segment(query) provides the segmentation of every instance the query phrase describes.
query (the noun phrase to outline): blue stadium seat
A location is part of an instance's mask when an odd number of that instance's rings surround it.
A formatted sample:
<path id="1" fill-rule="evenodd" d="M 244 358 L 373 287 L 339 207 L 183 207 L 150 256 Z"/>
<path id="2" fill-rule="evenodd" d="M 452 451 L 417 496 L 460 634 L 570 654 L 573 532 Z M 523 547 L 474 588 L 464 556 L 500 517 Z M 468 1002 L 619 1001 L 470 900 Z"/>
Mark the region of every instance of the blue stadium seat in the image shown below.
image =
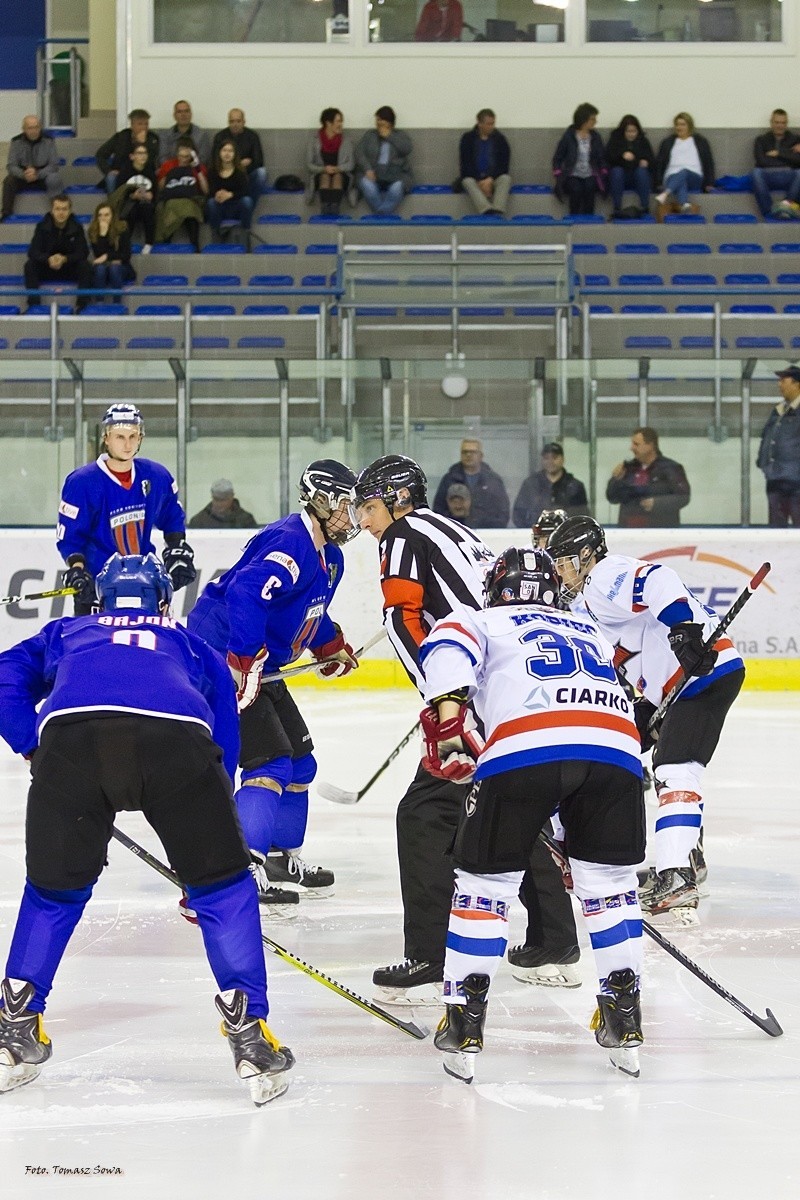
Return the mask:
<path id="1" fill-rule="evenodd" d="M 305 254 L 319 256 L 335 255 L 337 251 L 337 247 L 335 243 L 309 243 L 305 250 Z"/>
<path id="2" fill-rule="evenodd" d="M 265 316 L 288 315 L 290 310 L 288 305 L 280 304 L 271 305 L 265 304 L 250 304 L 243 307 L 243 316 L 256 315 Z"/>
<path id="3" fill-rule="evenodd" d="M 511 223 L 530 225 L 552 225 L 558 223 L 556 218 L 549 214 L 520 214 L 511 217 Z"/>
<path id="4" fill-rule="evenodd" d="M 201 253 L 205 255 L 222 255 L 241 254 L 246 252 L 240 243 L 232 242 L 225 242 L 217 243 L 213 242 L 207 244 L 202 248 Z"/>
<path id="5" fill-rule="evenodd" d="M 717 286 L 717 277 L 711 274 L 693 273 L 679 273 L 671 276 L 671 285 L 679 287 L 688 286 Z"/>
<path id="6" fill-rule="evenodd" d="M 7 287 L 24 287 L 24 276 L 21 274 L 2 274 L 0 277 L 0 286 Z"/>
<path id="7" fill-rule="evenodd" d="M 15 349 L 21 351 L 44 351 L 49 352 L 51 348 L 51 343 L 50 338 L 24 337 L 16 341 Z"/>
<path id="8" fill-rule="evenodd" d="M 298 305 L 297 311 L 298 315 L 318 315 L 320 311 L 320 305 Z M 334 305 L 329 311 L 332 316 L 337 315 L 338 309 Z"/>
<path id="9" fill-rule="evenodd" d="M 625 338 L 624 344 L 626 349 L 637 350 L 672 349 L 672 339 L 665 335 L 632 335 Z"/>
<path id="10" fill-rule="evenodd" d="M 667 250 L 667 254 L 696 255 L 702 255 L 711 254 L 711 248 L 709 244 L 703 243 L 668 243 Z"/>
<path id="11" fill-rule="evenodd" d="M 782 273 L 777 276 L 777 283 L 782 286 L 800 286 L 800 273 Z"/>
<path id="12" fill-rule="evenodd" d="M 478 306 L 472 305 L 470 306 L 459 307 L 458 312 L 459 316 L 474 317 L 503 317 L 506 309 L 502 306 Z"/>
<path id="13" fill-rule="evenodd" d="M 483 213 L 472 213 L 464 215 L 458 218 L 458 223 L 464 225 L 505 224 L 507 219 L 500 213 L 491 213 L 487 211 Z"/>
<path id="14" fill-rule="evenodd" d="M 681 313 L 690 314 L 695 313 L 710 314 L 714 312 L 714 308 L 713 304 L 678 304 L 675 309 L 676 313 Z"/>
<path id="15" fill-rule="evenodd" d="M 0 304 L 0 316 L 9 316 L 18 315 L 21 310 L 19 306 L 11 304 Z"/>
<path id="16" fill-rule="evenodd" d="M 278 274 L 272 275 L 252 275 L 248 281 L 248 287 L 270 288 L 275 287 L 294 287 L 294 277 L 290 275 Z"/>
<path id="17" fill-rule="evenodd" d="M 141 286 L 146 288 L 167 287 L 175 289 L 188 287 L 188 276 L 181 274 L 150 274 L 145 276 Z"/>
<path id="18" fill-rule="evenodd" d="M 756 224 L 759 220 L 754 214 L 748 213 L 723 213 L 721 214 L 716 214 L 713 219 L 714 223 L 719 224 Z"/>
<path id="19" fill-rule="evenodd" d="M 663 277 L 657 274 L 621 274 L 619 277 L 619 286 L 663 286 L 664 282 Z"/>
<path id="20" fill-rule="evenodd" d="M 370 214 L 361 215 L 359 221 L 364 224 L 402 224 L 404 219 L 397 214 Z"/>
<path id="21" fill-rule="evenodd" d="M 42 218 L 41 214 L 12 214 L 5 219 L 5 224 L 27 224 L 25 225 L 37 224 Z"/>
<path id="22" fill-rule="evenodd" d="M 197 316 L 232 316 L 236 314 L 236 309 L 234 305 L 226 304 L 194 304 L 192 307 L 193 314 Z"/>
<path id="23" fill-rule="evenodd" d="M 2 243 L 0 246 L 0 254 L 17 254 L 27 256 L 28 244 L 24 243 Z"/>
<path id="24" fill-rule="evenodd" d="M 536 184 L 517 184 L 510 187 L 510 193 L 517 195 L 547 195 L 552 194 L 552 189 L 550 185 Z"/>
<path id="25" fill-rule="evenodd" d="M 270 349 L 282 349 L 286 346 L 284 337 L 270 336 L 257 336 L 244 336 L 239 338 L 237 344 L 237 348 L 242 350 L 249 349 L 257 349 L 261 350 Z"/>
<path id="26" fill-rule="evenodd" d="M 651 255 L 660 253 L 658 245 L 651 243 L 644 243 L 622 242 L 616 244 L 615 251 L 617 254 L 630 255 Z"/>
<path id="27" fill-rule="evenodd" d="M 134 316 L 180 316 L 182 313 L 182 308 L 176 304 L 142 304 L 136 307 Z"/>
<path id="28" fill-rule="evenodd" d="M 7 339 L 0 337 L 0 350 L 7 350 L 9 346 Z"/>
<path id="29" fill-rule="evenodd" d="M 669 214 L 664 217 L 664 223 L 675 224 L 693 224 L 697 225 L 706 223 L 706 218 L 703 214 L 682 213 L 677 214 Z"/>
<path id="30" fill-rule="evenodd" d="M 120 303 L 89 303 L 82 311 L 82 316 L 127 316 L 129 312 L 128 307 Z"/>
<path id="31" fill-rule="evenodd" d="M 451 314 L 451 309 L 445 307 L 429 306 L 409 306 L 404 309 L 406 317 L 413 318 L 421 317 L 450 318 Z"/>
<path id="32" fill-rule="evenodd" d="M 736 349 L 776 349 L 780 350 L 784 349 L 784 344 L 782 338 L 775 336 L 744 336 L 736 338 Z"/>
<path id="33" fill-rule="evenodd" d="M 310 274 L 302 277 L 301 282 L 302 287 L 324 288 L 327 284 L 327 279 L 325 275 Z M 391 281 L 392 283 L 396 283 L 398 281 Z"/>
<path id="34" fill-rule="evenodd" d="M 412 186 L 411 194 L 416 195 L 449 195 L 453 194 L 451 184 L 425 184 Z"/>
<path id="35" fill-rule="evenodd" d="M 222 289 L 233 288 L 237 288 L 242 286 L 241 276 L 232 274 L 202 274 L 197 276 L 194 286 L 201 287 L 208 287 Z"/>
<path id="36" fill-rule="evenodd" d="M 90 351 L 115 350 L 119 348 L 120 344 L 119 338 L 113 337 L 77 337 L 72 340 L 71 347 L 72 351 Z"/>
<path id="37" fill-rule="evenodd" d="M 327 224 L 352 223 L 354 218 L 349 214 L 340 214 L 336 215 L 316 214 L 309 217 L 308 224 Z"/>
<path id="38" fill-rule="evenodd" d="M 175 348 L 175 339 L 170 337 L 158 336 L 151 337 L 143 336 L 136 336 L 129 339 L 125 347 L 130 350 L 171 350 Z"/>
<path id="39" fill-rule="evenodd" d="M 610 286 L 610 279 L 608 275 L 604 274 L 586 274 L 584 277 L 584 282 L 585 286 L 596 287 L 601 287 Z"/>
<path id="40" fill-rule="evenodd" d="M 554 317 L 556 310 L 554 306 L 540 305 L 535 305 L 531 306 L 517 306 L 512 309 L 514 317 L 528 318 L 532 317 L 536 318 L 541 317 Z"/>
<path id="41" fill-rule="evenodd" d="M 453 223 L 453 217 L 448 214 L 416 214 L 411 216 L 410 221 L 417 224 L 424 225 L 440 225 Z"/>
<path id="42" fill-rule="evenodd" d="M 588 243 L 574 243 L 572 249 L 574 255 L 607 255 L 608 249 L 604 244 L 600 243 L 586 242 Z"/>
<path id="43" fill-rule="evenodd" d="M 356 316 L 367 317 L 387 317 L 394 318 L 398 316 L 398 309 L 394 307 L 374 306 L 360 306 L 355 309 Z"/>
<path id="44" fill-rule="evenodd" d="M 230 342 L 228 337 L 218 336 L 199 335 L 192 338 L 192 349 L 230 349 Z"/>
<path id="45" fill-rule="evenodd" d="M 690 350 L 714 350 L 714 339 L 712 335 L 688 335 L 680 338 L 680 345 L 681 349 Z M 721 346 L 724 350 L 728 348 L 728 344 L 726 340 L 722 339 Z"/>
<path id="46" fill-rule="evenodd" d="M 38 305 L 31 305 L 27 310 L 27 315 L 32 316 L 50 316 L 50 306 L 45 304 Z M 57 309 L 59 315 L 71 315 L 73 311 L 71 304 L 58 304 Z"/>
<path id="47" fill-rule="evenodd" d="M 68 195 L 106 195 L 105 189 L 91 184 L 72 184 L 64 188 L 64 193 Z"/>
<path id="48" fill-rule="evenodd" d="M 264 214 L 258 218 L 258 224 L 300 224 L 302 220 L 301 216 L 297 214 Z"/>
<path id="49" fill-rule="evenodd" d="M 793 304 L 784 305 L 783 312 L 789 314 L 800 314 L 800 304 L 793 303 Z"/>
<path id="50" fill-rule="evenodd" d="M 722 254 L 763 254 L 763 248 L 760 244 L 745 242 L 732 242 L 728 243 L 721 243 L 718 252 Z"/>
<path id="51" fill-rule="evenodd" d="M 577 214 L 563 218 L 565 224 L 605 224 L 605 218 L 599 214 Z"/>
<path id="52" fill-rule="evenodd" d="M 252 252 L 256 254 L 275 255 L 294 255 L 298 254 L 298 245 L 289 243 L 262 243 L 254 246 Z"/>
<path id="53" fill-rule="evenodd" d="M 156 255 L 195 254 L 194 247 L 188 243 L 156 243 L 152 245 L 151 254 Z"/>
<path id="54" fill-rule="evenodd" d="M 76 167 L 97 167 L 95 156 L 77 156 L 72 161 L 72 165 Z"/>
<path id="55" fill-rule="evenodd" d="M 770 248 L 772 253 L 778 254 L 779 253 L 800 254 L 800 242 L 780 242 L 776 243 L 773 243 Z"/>
<path id="56" fill-rule="evenodd" d="M 612 306 L 607 304 L 591 304 L 589 310 L 590 314 L 610 314 L 614 311 Z"/>
<path id="57" fill-rule="evenodd" d="M 620 312 L 624 314 L 651 314 L 666 313 L 667 309 L 662 305 L 647 305 L 627 304 L 620 307 Z"/>
<path id="58" fill-rule="evenodd" d="M 764 286 L 769 284 L 769 278 L 765 274 L 759 273 L 732 273 L 724 276 L 724 284 L 730 286 Z"/>
<path id="59" fill-rule="evenodd" d="M 759 314 L 773 314 L 777 312 L 773 305 L 765 304 L 733 304 L 730 308 L 730 313 Z"/>

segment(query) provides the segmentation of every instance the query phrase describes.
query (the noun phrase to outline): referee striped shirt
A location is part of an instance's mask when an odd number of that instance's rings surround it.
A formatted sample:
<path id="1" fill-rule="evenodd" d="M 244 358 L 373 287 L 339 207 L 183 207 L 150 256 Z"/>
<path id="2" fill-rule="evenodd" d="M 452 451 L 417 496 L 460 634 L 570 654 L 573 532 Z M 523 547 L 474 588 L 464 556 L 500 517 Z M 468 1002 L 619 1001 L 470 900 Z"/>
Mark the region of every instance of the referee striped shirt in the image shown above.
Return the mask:
<path id="1" fill-rule="evenodd" d="M 393 647 L 413 683 L 421 692 L 425 681 L 419 665 L 419 648 L 436 621 L 448 615 L 459 606 L 481 610 L 484 602 L 483 584 L 484 576 L 496 557 L 473 532 L 456 522 L 423 506 L 393 522 L 385 532 L 380 544 L 381 583 L 384 601 L 384 624 Z"/>

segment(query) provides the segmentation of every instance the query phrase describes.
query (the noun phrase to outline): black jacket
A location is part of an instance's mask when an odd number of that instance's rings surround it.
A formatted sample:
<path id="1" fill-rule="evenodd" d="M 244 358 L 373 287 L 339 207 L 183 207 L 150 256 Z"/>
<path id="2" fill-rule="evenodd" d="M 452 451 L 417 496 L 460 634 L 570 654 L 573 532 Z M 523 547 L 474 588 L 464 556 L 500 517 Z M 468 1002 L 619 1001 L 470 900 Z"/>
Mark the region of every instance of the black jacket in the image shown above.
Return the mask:
<path id="1" fill-rule="evenodd" d="M 510 146 L 504 135 L 495 129 L 487 140 L 489 144 L 489 162 L 487 171 L 481 172 L 478 165 L 481 139 L 476 125 L 473 129 L 463 134 L 460 140 L 459 156 L 460 160 L 460 178 L 495 178 L 509 173 L 510 163 Z"/>
<path id="2" fill-rule="evenodd" d="M 505 486 L 500 476 L 484 462 L 481 464 L 478 481 L 474 487 L 469 487 L 467 476 L 460 462 L 452 465 L 439 484 L 433 504 L 433 512 L 443 516 L 450 516 L 446 501 L 447 490 L 454 483 L 466 484 L 469 488 L 471 496 L 470 527 L 477 529 L 486 528 L 504 528 L 508 525 L 510 505 Z"/>
<path id="3" fill-rule="evenodd" d="M 257 132 L 245 126 L 240 134 L 233 135 L 228 128 L 217 132 L 213 138 L 211 161 L 215 161 L 219 146 L 226 141 L 232 141 L 235 145 L 240 159 L 245 158 L 252 160 L 246 171 L 250 172 L 264 166 L 263 152 L 260 138 Z"/>
<path id="4" fill-rule="evenodd" d="M 58 229 L 50 212 L 36 226 L 27 256 L 34 262 L 44 265 L 53 254 L 63 254 L 71 265 L 85 261 L 89 254 L 89 249 L 82 226 L 72 214 L 62 229 Z"/>
<path id="5" fill-rule="evenodd" d="M 628 142 L 624 135 L 624 131 L 616 129 L 610 135 L 605 148 L 605 156 L 608 167 L 621 167 L 632 170 L 638 167 L 641 159 L 646 161 L 648 169 L 652 170 L 654 165 L 655 157 L 650 141 L 644 134 L 640 135 L 632 142 Z M 632 152 L 635 156 L 635 162 L 623 159 L 623 154 L 628 151 Z"/>
<path id="6" fill-rule="evenodd" d="M 133 136 L 130 127 L 117 132 L 98 149 L 96 156 L 97 165 L 104 177 L 110 170 L 119 170 L 130 163 L 130 155 L 134 147 Z M 148 158 L 146 166 L 147 173 L 155 173 L 158 163 L 160 151 L 160 145 L 158 136 L 153 130 L 149 130 L 146 136 L 146 145 L 148 152 Z"/>
<path id="7" fill-rule="evenodd" d="M 560 479 L 552 483 L 543 470 L 532 474 L 523 482 L 513 507 L 513 523 L 516 528 L 531 527 L 544 509 L 564 509 L 568 516 L 589 515 L 588 500 L 584 484 L 568 472 L 564 471 Z"/>
<path id="8" fill-rule="evenodd" d="M 792 147 L 800 141 L 800 136 L 787 130 L 779 142 L 771 130 L 766 133 L 755 138 L 754 143 L 754 163 L 757 168 L 767 169 L 774 168 L 787 168 L 800 169 L 800 154 L 792 152 Z M 767 151 L 778 150 L 778 157 L 769 157 Z"/>
<path id="9" fill-rule="evenodd" d="M 577 161 L 578 153 L 578 143 L 576 131 L 571 125 L 563 134 L 556 148 L 552 162 L 555 184 L 554 191 L 557 198 L 563 200 L 566 193 L 564 187 L 565 181 L 572 173 Z M 590 132 L 590 151 L 589 160 L 596 186 L 600 192 L 604 193 L 606 189 L 607 166 L 602 138 L 596 129 Z"/>
<path id="10" fill-rule="evenodd" d="M 130 266 L 131 250 L 131 237 L 127 229 L 120 233 L 116 249 L 111 243 L 109 238 L 100 238 L 90 244 L 93 258 L 107 254 L 109 262 L 118 262 Z"/>
<path id="11" fill-rule="evenodd" d="M 606 498 L 611 503 L 620 505 L 618 524 L 622 527 L 667 528 L 680 525 L 680 509 L 689 503 L 691 492 L 682 464 L 659 453 L 647 470 L 648 478 L 644 485 L 638 485 L 633 482 L 635 474 L 642 468 L 636 459 L 624 463 L 625 471 L 620 478 L 610 478 L 606 490 Z M 641 508 L 640 500 L 652 497 L 654 504 L 653 509 L 648 512 Z"/>
<path id="12" fill-rule="evenodd" d="M 239 528 L 257 528 L 257 523 L 253 515 L 242 508 L 238 499 L 234 499 L 232 507 L 224 517 L 216 516 L 212 510 L 212 503 L 210 502 L 187 523 L 190 528 L 214 529 Z"/>
<path id="13" fill-rule="evenodd" d="M 764 473 L 769 491 L 771 484 L 785 485 L 777 490 L 800 490 L 800 409 L 782 406 L 782 411 L 778 412 L 778 407 L 773 408 L 763 429 L 757 460 L 757 465 Z"/>
<path id="14" fill-rule="evenodd" d="M 698 133 L 692 133 L 701 163 L 704 189 L 713 187 L 715 182 L 715 168 L 710 144 L 707 139 Z M 663 140 L 659 146 L 656 158 L 655 169 L 655 182 L 657 187 L 661 186 L 668 166 L 672 149 L 677 138 L 674 134 Z"/>

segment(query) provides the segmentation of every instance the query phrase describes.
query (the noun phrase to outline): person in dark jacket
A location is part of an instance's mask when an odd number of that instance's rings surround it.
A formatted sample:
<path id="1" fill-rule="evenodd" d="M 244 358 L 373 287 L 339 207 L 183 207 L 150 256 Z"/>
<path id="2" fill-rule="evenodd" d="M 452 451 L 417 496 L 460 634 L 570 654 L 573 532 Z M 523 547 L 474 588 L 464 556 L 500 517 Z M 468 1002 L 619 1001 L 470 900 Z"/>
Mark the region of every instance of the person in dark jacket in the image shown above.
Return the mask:
<path id="1" fill-rule="evenodd" d="M 659 449 L 658 435 L 652 427 L 640 427 L 634 431 L 631 441 L 632 460 L 622 462 L 615 467 L 606 489 L 606 498 L 611 503 L 620 505 L 618 524 L 626 528 L 666 528 L 680 525 L 680 509 L 690 502 L 690 488 L 684 469 L 681 464 L 662 455 Z"/>
<path id="2" fill-rule="evenodd" d="M 239 108 L 232 108 L 228 114 L 228 127 L 216 133 L 212 143 L 212 157 L 216 155 L 222 142 L 232 140 L 237 150 L 240 164 L 247 174 L 249 185 L 249 192 L 255 206 L 259 198 L 267 189 L 267 176 L 260 137 L 256 131 L 246 126 L 245 112 Z"/>
<path id="3" fill-rule="evenodd" d="M 460 462 L 453 464 L 443 477 L 437 490 L 433 505 L 434 512 L 444 516 L 450 515 L 447 503 L 448 490 L 453 483 L 465 484 L 470 489 L 471 501 L 469 525 L 473 529 L 504 528 L 508 525 L 510 505 L 505 486 L 501 477 L 483 462 L 482 443 L 474 438 L 465 438 L 461 445 Z"/>
<path id="4" fill-rule="evenodd" d="M 485 107 L 478 112 L 474 128 L 461 136 L 459 149 L 461 186 L 479 214 L 505 215 L 511 181 L 509 173 L 510 165 L 510 147 L 506 138 L 496 127 L 495 112 Z"/>
<path id="5" fill-rule="evenodd" d="M 598 109 L 590 103 L 582 103 L 574 111 L 572 124 L 563 134 L 556 148 L 552 162 L 555 181 L 555 194 L 559 200 L 568 199 L 570 215 L 584 215 L 593 214 L 597 195 L 606 192 L 607 169 L 602 139 L 596 129 Z"/>
<path id="6" fill-rule="evenodd" d="M 208 187 L 209 195 L 206 205 L 207 221 L 216 234 L 220 233 L 222 221 L 236 221 L 244 229 L 250 229 L 254 204 L 249 192 L 248 178 L 239 161 L 235 144 L 232 139 L 225 139 L 219 145 L 208 173 Z"/>
<path id="7" fill-rule="evenodd" d="M 413 144 L 409 135 L 396 129 L 396 114 L 390 106 L 382 106 L 375 112 L 375 128 L 366 132 L 359 141 L 356 151 L 356 162 L 358 174 L 358 186 L 366 202 L 374 213 L 384 215 L 393 213 L 414 183 L 410 160 Z"/>
<path id="8" fill-rule="evenodd" d="M 544 509 L 560 509 L 565 511 L 567 516 L 590 515 L 588 500 L 584 484 L 565 470 L 563 445 L 551 441 L 543 447 L 541 454 L 541 470 L 533 473 L 523 482 L 513 507 L 513 523 L 516 528 L 531 527 Z"/>
<path id="9" fill-rule="evenodd" d="M 52 198 L 49 213 L 36 225 L 24 269 L 25 287 L 34 294 L 28 296 L 28 306 L 39 304 L 38 288 L 42 282 L 77 284 L 79 289 L 91 289 L 93 282 L 92 269 L 88 261 L 89 249 L 82 227 L 73 215 L 70 198 L 63 193 Z M 80 311 L 88 304 L 88 299 L 78 297 L 76 311 Z"/>
<path id="10" fill-rule="evenodd" d="M 712 191 L 715 183 L 715 170 L 712 152 L 708 140 L 696 132 L 693 117 L 684 111 L 674 117 L 674 133 L 662 141 L 657 152 L 655 174 L 658 189 L 656 218 L 660 221 L 670 212 L 690 214 L 699 212 L 699 208 L 689 201 L 689 192 Z"/>
<path id="11" fill-rule="evenodd" d="M 234 493 L 234 487 L 230 480 L 222 478 L 216 481 L 211 488 L 211 501 L 188 522 L 189 527 L 207 529 L 252 528 L 257 528 L 257 523 L 253 515 L 242 508 Z"/>
<path id="12" fill-rule="evenodd" d="M 127 166 L 120 169 L 117 178 L 117 187 L 110 197 L 110 202 L 120 220 L 125 221 L 132 236 L 138 224 L 142 226 L 144 238 L 143 253 L 149 253 L 155 238 L 156 210 L 156 173 L 147 164 L 147 148 L 139 144 L 132 152 Z"/>
<path id="13" fill-rule="evenodd" d="M 96 156 L 96 162 L 103 176 L 103 182 L 109 195 L 115 190 L 120 169 L 128 166 L 132 150 L 138 145 L 146 146 L 148 153 L 147 166 L 153 174 L 157 169 L 160 152 L 159 136 L 149 128 L 150 115 L 145 109 L 133 109 L 129 115 L 130 127 L 117 132 L 98 149 Z"/>
<path id="14" fill-rule="evenodd" d="M 762 216 L 769 217 L 773 210 L 772 191 L 785 191 L 785 197 L 776 208 L 776 215 L 793 216 L 796 210 L 791 206 L 800 202 L 800 136 L 788 130 L 788 116 L 785 110 L 778 108 L 771 115 L 769 132 L 756 137 L 754 143 L 754 167 L 751 178 L 753 191 Z"/>
<path id="15" fill-rule="evenodd" d="M 28 115 L 22 121 L 22 133 L 12 138 L 9 146 L 6 177 L 3 182 L 0 220 L 4 220 L 12 214 L 16 195 L 21 189 L 42 188 L 49 198 L 63 191 L 63 181 L 60 171 L 59 155 L 54 139 L 44 134 L 38 116 Z"/>
<path id="16" fill-rule="evenodd" d="M 800 367 L 792 366 L 776 373 L 782 398 L 771 412 L 762 432 L 756 464 L 765 474 L 768 505 L 768 522 L 770 526 L 785 527 L 789 525 L 800 526 Z"/>
<path id="17" fill-rule="evenodd" d="M 626 114 L 609 137 L 605 150 L 606 160 L 609 170 L 609 184 L 613 206 L 613 219 L 619 218 L 623 205 L 624 192 L 628 190 L 636 192 L 641 209 L 645 214 L 649 211 L 654 155 L 650 141 L 646 136 L 637 117 L 632 114 Z"/>

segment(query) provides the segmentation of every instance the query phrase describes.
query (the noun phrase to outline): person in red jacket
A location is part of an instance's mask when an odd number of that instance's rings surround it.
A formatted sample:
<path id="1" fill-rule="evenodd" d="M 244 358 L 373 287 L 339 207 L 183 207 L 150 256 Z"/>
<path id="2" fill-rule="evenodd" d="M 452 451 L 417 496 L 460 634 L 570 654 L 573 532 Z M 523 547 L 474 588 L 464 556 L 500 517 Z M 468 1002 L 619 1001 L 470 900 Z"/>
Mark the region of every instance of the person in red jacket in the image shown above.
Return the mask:
<path id="1" fill-rule="evenodd" d="M 421 41 L 439 42 L 460 41 L 464 20 L 463 9 L 459 0 L 428 0 L 422 10 L 414 35 L 414 40 Z"/>

